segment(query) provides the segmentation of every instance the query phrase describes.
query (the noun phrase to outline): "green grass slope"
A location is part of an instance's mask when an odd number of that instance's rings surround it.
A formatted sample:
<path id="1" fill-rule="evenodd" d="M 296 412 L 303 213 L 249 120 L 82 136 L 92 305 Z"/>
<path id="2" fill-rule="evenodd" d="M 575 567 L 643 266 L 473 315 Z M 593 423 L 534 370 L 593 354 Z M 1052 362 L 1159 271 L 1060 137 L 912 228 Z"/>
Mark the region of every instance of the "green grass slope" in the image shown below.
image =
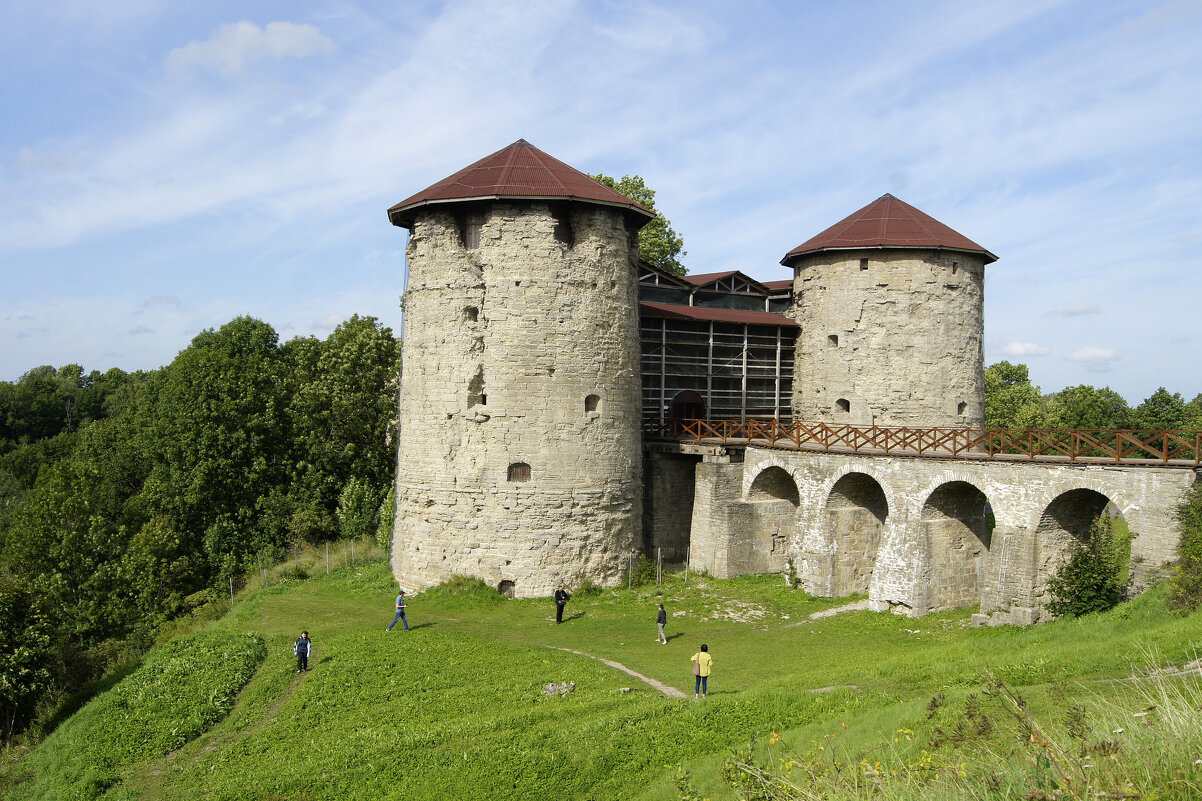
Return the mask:
<path id="1" fill-rule="evenodd" d="M 717 799 L 735 796 L 717 776 L 728 753 L 757 735 L 780 732 L 788 744 L 803 749 L 836 731 L 868 744 L 923 721 L 930 696 L 944 692 L 952 705 L 980 684 L 986 670 L 1040 699 L 1054 686 L 1062 695 L 1084 687 L 1117 686 L 1134 671 L 1196 659 L 1201 619 L 1169 616 L 1156 591 L 1105 615 L 1029 628 L 971 629 L 964 611 L 911 619 L 864 611 L 811 621 L 810 614 L 842 603 L 787 589 L 779 577 L 748 577 L 726 581 L 671 576 L 660 590 L 606 590 L 570 601 L 564 625 L 555 625 L 550 600 L 507 600 L 466 582 L 413 596 L 409 609 L 410 632 L 387 632 L 395 585 L 383 562 L 255 591 L 201 636 L 212 642 L 263 642 L 268 655 L 241 687 L 236 704 L 213 705 L 227 716 L 193 725 L 195 702 L 168 708 L 124 688 L 141 670 L 75 716 L 23 763 L 24 770 L 57 775 L 66 798 L 228 799 L 433 799 L 449 798 L 676 799 L 673 778 L 683 764 L 698 790 Z M 693 701 L 689 658 L 702 641 L 708 643 L 715 660 L 709 699 Z M 687 699 L 669 699 L 627 674 L 561 647 L 617 662 L 687 693 Z M 316 648 L 309 673 L 297 676 L 290 645 L 301 629 L 309 629 Z M 148 716 L 159 731 L 178 731 L 180 739 L 129 749 L 119 746 L 144 727 Z M 109 779 L 91 783 L 78 772 L 52 767 L 103 759 Z M 669 610 L 668 646 L 655 643 L 655 604 L 662 600 Z M 575 689 L 563 696 L 545 696 L 544 684 L 575 681 Z M 27 781 L 14 790 L 14 798 L 48 798 Z M 138 709 L 118 714 L 111 694 Z M 109 704 L 105 717 L 88 714 L 97 704 Z"/>

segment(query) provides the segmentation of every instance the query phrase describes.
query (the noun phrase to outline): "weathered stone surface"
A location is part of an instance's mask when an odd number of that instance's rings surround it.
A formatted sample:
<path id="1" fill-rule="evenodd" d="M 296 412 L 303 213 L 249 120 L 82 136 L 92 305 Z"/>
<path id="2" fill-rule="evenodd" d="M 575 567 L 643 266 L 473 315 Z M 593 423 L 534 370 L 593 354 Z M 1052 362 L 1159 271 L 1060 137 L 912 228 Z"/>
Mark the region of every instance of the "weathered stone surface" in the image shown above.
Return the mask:
<path id="1" fill-rule="evenodd" d="M 863 250 L 820 253 L 802 257 L 796 263 L 794 319 L 800 323 L 793 387 L 793 410 L 795 419 L 859 424 L 936 426 L 984 424 L 983 329 L 983 257 L 968 253 L 914 250 Z"/>
<path id="2" fill-rule="evenodd" d="M 1066 557 L 1072 538 L 1083 536 L 1091 520 L 1113 503 L 1136 535 L 1132 545 L 1132 567 L 1137 590 L 1145 586 L 1151 572 L 1174 557 L 1178 536 L 1172 513 L 1183 491 L 1195 481 L 1194 471 L 1169 468 L 1021 463 L 980 460 L 957 461 L 748 448 L 743 464 L 700 464 L 692 527 L 692 567 L 722 577 L 752 571 L 769 551 L 764 538 L 780 524 L 757 520 L 756 484 L 767 474 L 779 485 L 781 472 L 789 475 L 799 494 L 794 514 L 785 525 L 790 531 L 788 551 L 808 592 L 827 597 L 867 590 L 874 609 L 917 614 L 979 603 L 991 622 L 1034 623 L 1046 618 L 1047 581 Z M 990 531 L 985 503 L 997 522 Z"/>
<path id="3" fill-rule="evenodd" d="M 601 584 L 618 583 L 623 558 L 641 542 L 642 500 L 638 329 L 633 237 L 620 210 L 599 206 L 494 202 L 468 210 L 480 213 L 479 247 L 466 248 L 460 226 L 465 219 L 440 206 L 418 212 L 407 251 L 411 277 L 405 297 L 404 344 L 393 571 L 402 586 L 422 589 L 457 573 L 476 576 L 519 597 L 551 594 L 558 583 L 585 577 Z"/>

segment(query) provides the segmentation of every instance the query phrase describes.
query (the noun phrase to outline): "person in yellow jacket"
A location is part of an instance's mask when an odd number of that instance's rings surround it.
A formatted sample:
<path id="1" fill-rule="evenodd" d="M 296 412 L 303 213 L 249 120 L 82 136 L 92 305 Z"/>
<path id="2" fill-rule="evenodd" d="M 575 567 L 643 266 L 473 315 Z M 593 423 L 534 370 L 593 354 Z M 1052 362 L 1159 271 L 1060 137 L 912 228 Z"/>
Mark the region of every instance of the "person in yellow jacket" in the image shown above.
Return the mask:
<path id="1" fill-rule="evenodd" d="M 695 699 L 699 697 L 705 697 L 707 688 L 707 679 L 711 672 L 712 658 L 708 652 L 708 645 L 702 644 L 699 652 L 690 657 L 693 664 L 693 673 L 695 677 Z"/>

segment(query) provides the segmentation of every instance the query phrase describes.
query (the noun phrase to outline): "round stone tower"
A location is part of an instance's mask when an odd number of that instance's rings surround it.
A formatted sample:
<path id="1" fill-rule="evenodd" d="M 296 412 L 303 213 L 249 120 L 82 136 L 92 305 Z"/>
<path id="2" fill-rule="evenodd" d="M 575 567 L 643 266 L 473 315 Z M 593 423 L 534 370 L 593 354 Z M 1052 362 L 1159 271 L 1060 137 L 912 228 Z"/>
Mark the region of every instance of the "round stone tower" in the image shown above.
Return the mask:
<path id="1" fill-rule="evenodd" d="M 997 259 L 992 253 L 915 208 L 887 194 L 789 252 L 780 263 L 795 269 L 794 312 L 801 329 L 797 345 L 792 403 L 795 419 L 866 425 L 955 426 L 984 424 L 983 329 L 983 266 Z"/>
<path id="2" fill-rule="evenodd" d="M 515 597 L 549 595 L 558 584 L 585 578 L 604 585 L 618 582 L 630 551 L 641 541 L 642 487 L 637 280 L 637 231 L 654 213 L 521 140 L 390 208 L 389 220 L 410 231 L 406 254 L 410 275 L 404 298 L 403 353 L 393 571 L 402 587 L 422 588 L 458 573 L 476 577 Z"/>

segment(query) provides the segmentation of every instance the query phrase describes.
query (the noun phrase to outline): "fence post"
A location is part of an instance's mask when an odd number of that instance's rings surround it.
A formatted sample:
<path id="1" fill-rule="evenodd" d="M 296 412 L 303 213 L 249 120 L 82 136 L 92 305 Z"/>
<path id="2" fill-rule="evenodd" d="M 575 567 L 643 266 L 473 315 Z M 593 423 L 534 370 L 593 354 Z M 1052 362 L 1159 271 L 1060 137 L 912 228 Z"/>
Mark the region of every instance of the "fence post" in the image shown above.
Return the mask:
<path id="1" fill-rule="evenodd" d="M 628 590 L 632 589 L 632 560 L 633 558 L 631 554 L 628 554 Z"/>
<path id="2" fill-rule="evenodd" d="M 234 592 L 232 576 L 229 578 L 229 582 L 230 594 L 231 604 L 233 604 L 234 598 Z"/>
<path id="3" fill-rule="evenodd" d="M 328 576 L 329 572 L 329 544 L 328 541 L 325 545 L 325 551 L 326 573 Z"/>
<path id="4" fill-rule="evenodd" d="M 657 549 L 657 585 L 662 584 L 662 546 Z"/>
<path id="5" fill-rule="evenodd" d="M 687 585 L 689 569 L 689 563 L 691 559 L 691 546 L 686 547 L 685 574 L 685 584 Z"/>
<path id="6" fill-rule="evenodd" d="M 354 546 L 354 540 L 352 540 L 350 544 L 351 562 L 351 566 L 353 566 L 355 561 Z"/>

